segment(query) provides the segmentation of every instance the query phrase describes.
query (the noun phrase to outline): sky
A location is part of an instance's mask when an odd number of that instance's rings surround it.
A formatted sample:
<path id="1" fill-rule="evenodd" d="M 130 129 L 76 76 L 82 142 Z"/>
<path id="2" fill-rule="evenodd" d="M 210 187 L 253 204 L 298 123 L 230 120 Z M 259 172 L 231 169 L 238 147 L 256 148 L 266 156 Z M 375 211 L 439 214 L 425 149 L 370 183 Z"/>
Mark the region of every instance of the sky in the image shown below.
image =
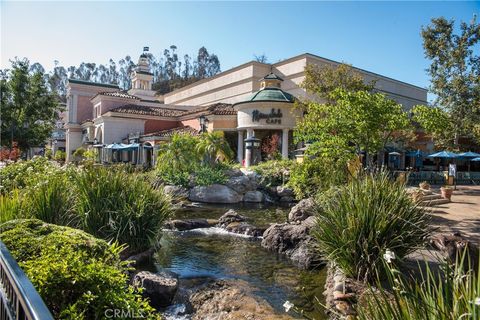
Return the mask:
<path id="1" fill-rule="evenodd" d="M 422 87 L 429 87 L 429 78 L 425 70 L 430 63 L 424 56 L 420 32 L 422 26 L 426 26 L 433 17 L 443 16 L 458 21 L 470 21 L 476 13 L 480 17 L 480 1 L 460 2 L 235 2 L 132 2 L 114 1 L 94 2 L 90 1 L 24 2 L 0 0 L 1 18 L 1 51 L 0 67 L 5 68 L 10 65 L 9 60 L 15 57 L 26 57 L 33 62 L 39 62 L 49 71 L 57 60 L 66 67 L 84 62 L 107 63 L 111 57 L 116 61 L 130 54 L 135 61 L 145 45 L 149 46 L 152 53 L 158 56 L 172 44 L 176 45 L 181 56 L 185 54 L 195 55 L 199 47 L 204 46 L 219 57 L 222 71 L 252 60 L 257 55 L 265 54 L 271 63 L 307 52 L 337 61 L 346 62 L 358 67 Z"/>

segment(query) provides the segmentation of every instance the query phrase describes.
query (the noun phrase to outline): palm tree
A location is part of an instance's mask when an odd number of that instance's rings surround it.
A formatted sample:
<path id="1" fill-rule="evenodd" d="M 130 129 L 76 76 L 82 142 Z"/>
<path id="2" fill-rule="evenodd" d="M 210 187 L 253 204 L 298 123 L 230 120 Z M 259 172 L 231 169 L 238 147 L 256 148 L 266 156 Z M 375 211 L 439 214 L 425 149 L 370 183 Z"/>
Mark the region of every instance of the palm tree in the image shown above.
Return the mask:
<path id="1" fill-rule="evenodd" d="M 211 165 L 223 161 L 230 161 L 233 157 L 233 152 L 228 143 L 225 139 L 223 133 L 224 132 L 216 131 L 214 132 L 207 132 L 202 134 L 201 138 L 196 147 L 198 153 L 203 155 L 205 162 Z"/>

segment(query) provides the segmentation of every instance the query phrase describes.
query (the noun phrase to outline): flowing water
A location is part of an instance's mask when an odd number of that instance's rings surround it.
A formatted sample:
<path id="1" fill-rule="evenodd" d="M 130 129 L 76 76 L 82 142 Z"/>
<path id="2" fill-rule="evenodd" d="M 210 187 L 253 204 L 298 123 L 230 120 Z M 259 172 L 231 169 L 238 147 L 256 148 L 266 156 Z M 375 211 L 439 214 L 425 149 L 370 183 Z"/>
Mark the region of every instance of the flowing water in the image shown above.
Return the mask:
<path id="1" fill-rule="evenodd" d="M 315 296 L 322 302 L 326 274 L 325 270 L 313 271 L 304 271 L 297 268 L 286 258 L 265 250 L 261 247 L 259 239 L 229 233 L 219 228 L 207 228 L 181 232 L 164 232 L 161 244 L 161 249 L 156 256 L 156 268 L 169 270 L 178 273 L 181 281 L 197 281 L 203 279 L 237 279 L 245 281 L 255 294 L 269 302 L 277 312 L 285 312 L 282 305 L 288 300 L 304 311 L 311 317 L 318 319 L 326 319 L 318 304 L 314 307 Z M 267 226 L 271 223 L 278 222 L 286 222 L 289 208 L 254 206 L 232 207 L 239 213 L 250 218 L 249 222 L 256 226 Z M 199 205 L 176 211 L 175 219 L 198 218 L 217 219 L 231 207 Z M 291 315 L 296 315 L 290 310 Z"/>

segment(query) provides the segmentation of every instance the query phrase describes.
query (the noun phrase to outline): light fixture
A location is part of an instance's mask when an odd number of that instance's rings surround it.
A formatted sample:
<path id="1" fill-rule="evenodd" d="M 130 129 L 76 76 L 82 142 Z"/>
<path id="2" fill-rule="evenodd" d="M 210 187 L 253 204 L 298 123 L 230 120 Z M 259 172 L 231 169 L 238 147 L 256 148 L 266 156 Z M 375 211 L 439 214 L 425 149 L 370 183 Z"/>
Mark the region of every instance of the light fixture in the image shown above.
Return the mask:
<path id="1" fill-rule="evenodd" d="M 255 138 L 255 136 L 253 136 L 244 140 L 246 149 L 250 149 L 257 148 L 260 146 L 260 139 Z"/>
<path id="2" fill-rule="evenodd" d="M 93 141 L 94 145 L 97 145 L 98 143 L 98 139 L 96 138 L 95 137 Z"/>
<path id="3" fill-rule="evenodd" d="M 208 124 L 209 120 L 208 119 L 205 115 L 201 115 L 199 118 L 200 128 L 200 132 L 203 133 L 207 131 Z"/>

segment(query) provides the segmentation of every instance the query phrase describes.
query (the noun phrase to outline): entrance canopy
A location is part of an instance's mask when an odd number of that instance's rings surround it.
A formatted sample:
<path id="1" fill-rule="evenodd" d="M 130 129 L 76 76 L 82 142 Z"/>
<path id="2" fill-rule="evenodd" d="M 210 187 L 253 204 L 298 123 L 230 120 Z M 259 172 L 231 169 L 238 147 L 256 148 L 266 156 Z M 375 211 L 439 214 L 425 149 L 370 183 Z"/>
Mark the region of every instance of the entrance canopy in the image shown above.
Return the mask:
<path id="1" fill-rule="evenodd" d="M 124 151 L 129 151 L 138 149 L 140 145 L 138 143 L 126 144 L 121 143 L 121 144 L 114 143 L 106 146 L 105 149 L 119 150 Z"/>

